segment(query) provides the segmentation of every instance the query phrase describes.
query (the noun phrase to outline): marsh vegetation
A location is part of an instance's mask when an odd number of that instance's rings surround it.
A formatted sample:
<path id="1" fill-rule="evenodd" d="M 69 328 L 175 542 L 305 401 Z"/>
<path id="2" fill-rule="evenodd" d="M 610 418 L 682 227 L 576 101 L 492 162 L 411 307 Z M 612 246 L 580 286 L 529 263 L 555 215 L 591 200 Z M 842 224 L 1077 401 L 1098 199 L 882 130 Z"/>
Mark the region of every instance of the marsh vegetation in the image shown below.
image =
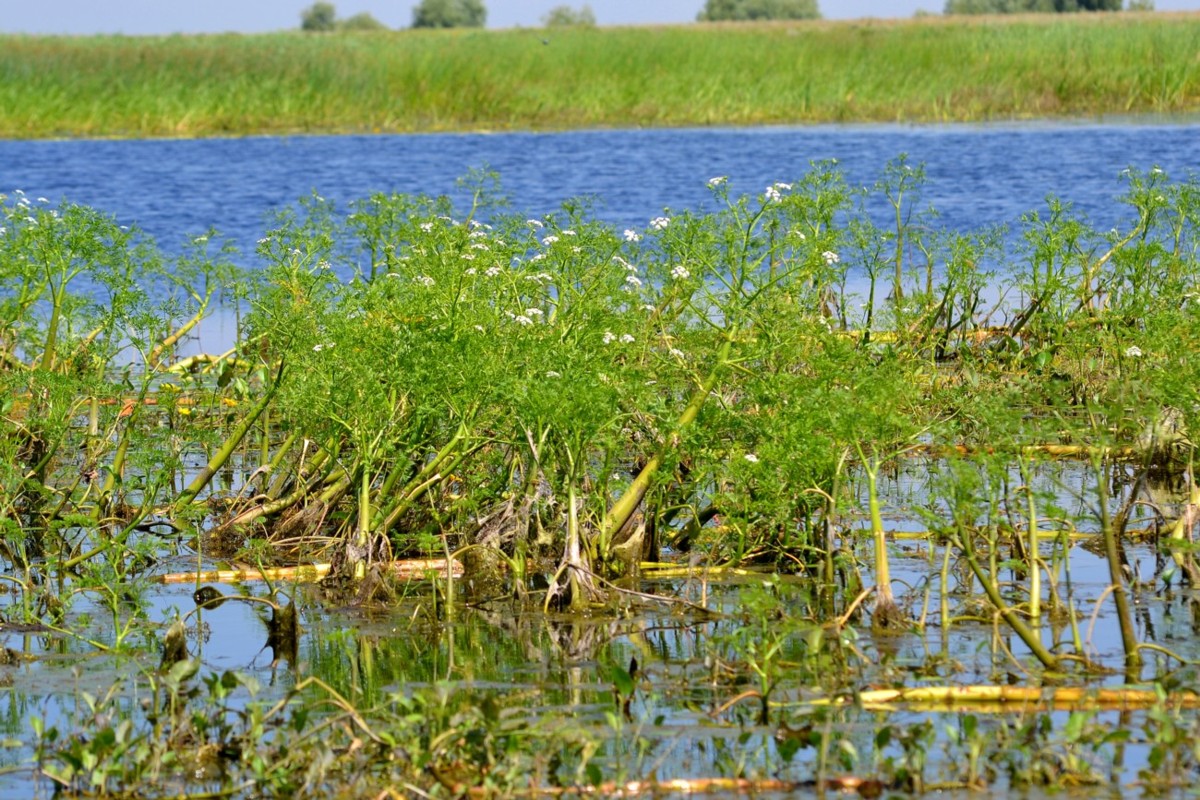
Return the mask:
<path id="1" fill-rule="evenodd" d="M 738 23 L 654 28 L 561 27 L 553 30 L 361 32 L 319 37 L 298 32 L 251 36 L 129 37 L 0 37 L 0 136 L 23 138 L 59 137 L 219 136 L 273 133 L 404 132 L 787 124 L 826 122 L 946 122 L 1143 114 L 1195 114 L 1200 76 L 1194 56 L 1200 21 L 1195 15 L 1158 13 L 930 19 L 881 22 Z"/>
<path id="2" fill-rule="evenodd" d="M 671 209 L 627 231 L 599 222 L 581 200 L 535 217 L 510 212 L 492 174 L 469 175 L 465 208 L 442 197 L 375 194 L 339 208 L 314 193 L 281 214 L 257 244 L 258 269 L 243 270 L 214 231 L 175 257 L 95 209 L 15 195 L 4 200 L 1 248 L 3 630 L 24 635 L 25 648 L 5 651 L 15 670 L 53 671 L 48 655 L 104 660 L 121 676 L 104 692 L 86 691 L 12 731 L 13 768 L 67 792 L 254 795 L 557 794 L 618 785 L 759 790 L 794 788 L 924 791 L 936 786 L 1188 785 L 1198 765 L 1193 662 L 1196 489 L 1189 436 L 1200 410 L 1196 362 L 1200 183 L 1127 170 L 1122 223 L 1097 231 L 1057 198 L 1003 230 L 946 231 L 922 202 L 923 168 L 898 157 L 871 186 L 850 186 L 833 162 L 746 194 L 719 175 L 708 182 L 717 211 Z M 206 619 L 235 604 L 261 609 L 277 687 L 205 664 Z M 226 353 L 183 353 L 179 343 L 217 310 L 237 319 L 238 340 Z M 189 581 L 188 607 L 152 615 L 146 594 L 167 580 Z M 310 637 L 300 658 L 301 617 Z"/>

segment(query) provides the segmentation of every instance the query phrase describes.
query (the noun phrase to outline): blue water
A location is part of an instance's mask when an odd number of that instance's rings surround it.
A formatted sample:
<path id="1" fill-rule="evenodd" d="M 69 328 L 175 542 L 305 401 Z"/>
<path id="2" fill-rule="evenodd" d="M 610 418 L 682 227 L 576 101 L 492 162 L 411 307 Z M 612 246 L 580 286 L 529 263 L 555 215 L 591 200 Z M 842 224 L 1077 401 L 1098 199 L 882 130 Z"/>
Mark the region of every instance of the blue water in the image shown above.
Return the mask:
<path id="1" fill-rule="evenodd" d="M 1183 180 L 1200 167 L 1200 124 L 1033 123 L 977 126 L 829 126 L 790 128 L 590 131 L 583 132 L 384 136 L 260 137 L 229 139 L 126 141 L 0 141 L 0 192 L 25 191 L 29 197 L 89 204 L 151 234 L 165 250 L 174 251 L 189 237 L 214 228 L 248 251 L 267 228 L 269 216 L 314 191 L 340 204 L 378 191 L 458 196 L 455 182 L 473 168 L 493 169 L 517 213 L 540 214 L 555 210 L 565 199 L 594 197 L 594 215 L 618 226 L 642 227 L 665 209 L 703 209 L 712 201 L 705 182 L 718 175 L 728 176 L 734 193 L 760 194 L 769 183 L 799 178 L 813 160 L 838 159 L 852 185 L 874 184 L 887 162 L 905 152 L 912 163 L 925 163 L 928 179 L 921 201 L 938 209 L 942 225 L 959 230 L 1017 222 L 1022 213 L 1043 207 L 1047 195 L 1059 195 L 1098 226 L 1109 227 L 1130 217 L 1114 200 L 1123 192 L 1122 169 L 1162 167 L 1172 179 Z"/>

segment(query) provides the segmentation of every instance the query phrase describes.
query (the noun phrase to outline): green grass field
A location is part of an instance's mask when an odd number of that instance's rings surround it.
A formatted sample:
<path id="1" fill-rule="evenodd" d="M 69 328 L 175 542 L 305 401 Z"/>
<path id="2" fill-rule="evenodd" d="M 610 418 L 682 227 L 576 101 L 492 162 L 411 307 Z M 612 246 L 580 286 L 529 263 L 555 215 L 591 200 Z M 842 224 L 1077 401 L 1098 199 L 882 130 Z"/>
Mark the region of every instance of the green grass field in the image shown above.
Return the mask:
<path id="1" fill-rule="evenodd" d="M 1191 114 L 1200 109 L 1200 14 L 1121 14 L 1000 18 L 926 18 L 921 20 L 496 31 L 407 31 L 372 33 L 125 37 L 0 37 L 0 136 L 11 138 L 240 135 L 253 133 L 398 132 L 660 126 L 791 124 L 827 122 L 936 122 L 1134 114 Z"/>

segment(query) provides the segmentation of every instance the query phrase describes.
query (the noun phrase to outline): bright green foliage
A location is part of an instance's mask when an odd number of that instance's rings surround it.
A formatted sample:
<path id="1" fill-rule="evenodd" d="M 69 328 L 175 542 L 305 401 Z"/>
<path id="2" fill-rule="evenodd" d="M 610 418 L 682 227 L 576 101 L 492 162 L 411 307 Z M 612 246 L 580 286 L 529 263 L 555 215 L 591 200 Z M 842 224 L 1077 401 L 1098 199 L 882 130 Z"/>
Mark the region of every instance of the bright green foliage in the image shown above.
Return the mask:
<path id="1" fill-rule="evenodd" d="M 324 2 L 316 2 L 301 13 L 301 30 L 313 32 L 328 32 L 336 29 L 336 9 L 332 3 Z"/>
<path id="2" fill-rule="evenodd" d="M 374 31 L 387 30 L 387 27 L 370 14 L 366 12 L 361 12 L 343 20 L 339 20 L 337 26 L 339 30 L 352 31 Z"/>
<path id="3" fill-rule="evenodd" d="M 742 21 L 765 20 L 799 20 L 820 18 L 820 12 L 816 0 L 706 0 L 705 6 L 698 16 L 698 21 Z"/>
<path id="4" fill-rule="evenodd" d="M 546 27 L 592 27 L 596 25 L 596 18 L 590 6 L 586 4 L 577 9 L 567 5 L 562 5 L 552 8 L 541 20 Z"/>
<path id="5" fill-rule="evenodd" d="M 486 24 L 486 9 L 482 0 L 422 0 L 413 10 L 412 28 L 437 28 L 482 27 Z"/>
<path id="6" fill-rule="evenodd" d="M 937 122 L 1192 113 L 1200 90 L 1200 71 L 1193 68 L 1200 18 L 1146 14 L 1135 26 L 1118 14 L 1044 15 L 1012 25 L 982 27 L 966 21 L 896 21 L 883 25 L 832 22 L 822 26 L 706 25 L 557 29 L 551 47 L 543 46 L 544 30 L 516 29 L 488 31 L 486 36 L 406 36 L 401 47 L 393 36 L 268 35 L 189 37 L 0 37 L 0 138 L 193 136 L 370 131 L 391 132 L 786 124 L 821 122 Z M 988 58 L 948 59 L 947 52 L 988 53 Z M 651 63 L 655 80 L 645 80 Z"/>

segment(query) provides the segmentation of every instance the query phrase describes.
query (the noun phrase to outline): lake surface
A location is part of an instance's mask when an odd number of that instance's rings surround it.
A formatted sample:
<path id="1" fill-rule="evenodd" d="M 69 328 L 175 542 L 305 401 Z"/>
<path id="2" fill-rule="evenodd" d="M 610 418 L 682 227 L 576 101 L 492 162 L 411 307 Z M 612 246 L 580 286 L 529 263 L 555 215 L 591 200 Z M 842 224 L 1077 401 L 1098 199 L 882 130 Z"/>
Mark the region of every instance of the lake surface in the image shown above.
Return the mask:
<path id="1" fill-rule="evenodd" d="M 594 197 L 594 216 L 622 227 L 642 227 L 665 209 L 703 209 L 713 201 L 705 183 L 717 175 L 729 176 L 732 194 L 760 194 L 769 183 L 798 179 L 813 161 L 838 159 L 852 185 L 873 185 L 889 160 L 906 153 L 913 164 L 925 163 L 928 181 L 921 200 L 937 209 L 945 226 L 958 229 L 1016 223 L 1024 212 L 1043 207 L 1047 195 L 1061 196 L 1099 227 L 1118 223 L 1126 212 L 1113 201 L 1123 193 L 1122 169 L 1162 167 L 1176 181 L 1200 168 L 1200 124 L 1033 123 L 977 126 L 826 126 L 797 128 L 626 130 L 549 133 L 303 137 L 130 141 L 0 141 L 0 194 L 22 189 L 30 197 L 92 205 L 148 232 L 169 252 L 188 238 L 214 228 L 250 253 L 272 214 L 314 191 L 339 204 L 381 191 L 456 196 L 456 182 L 472 169 L 487 168 L 499 174 L 503 191 L 519 214 L 540 214 L 555 210 L 565 199 Z"/>

